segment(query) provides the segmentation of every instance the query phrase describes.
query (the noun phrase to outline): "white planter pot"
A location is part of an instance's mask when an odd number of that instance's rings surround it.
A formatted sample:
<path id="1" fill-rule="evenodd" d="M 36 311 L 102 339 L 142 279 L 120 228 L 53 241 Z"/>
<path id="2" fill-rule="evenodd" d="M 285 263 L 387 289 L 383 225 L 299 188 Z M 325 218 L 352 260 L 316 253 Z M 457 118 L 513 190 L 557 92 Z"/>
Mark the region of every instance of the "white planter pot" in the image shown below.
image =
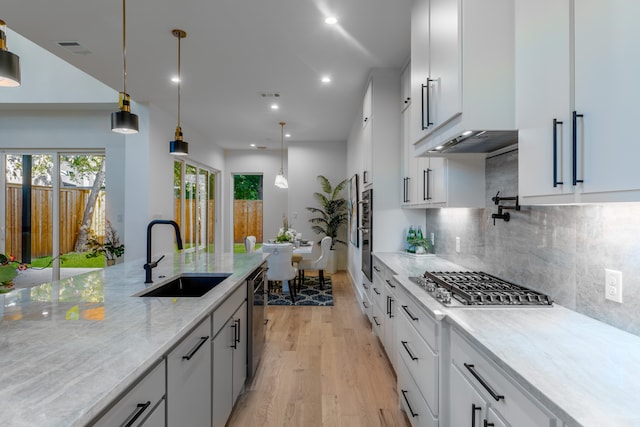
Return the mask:
<path id="1" fill-rule="evenodd" d="M 334 250 L 330 250 L 328 255 L 328 259 L 327 264 L 325 270 L 326 273 L 331 274 L 335 274 L 337 270 L 336 266 L 336 262 L 335 255 L 336 251 Z"/>

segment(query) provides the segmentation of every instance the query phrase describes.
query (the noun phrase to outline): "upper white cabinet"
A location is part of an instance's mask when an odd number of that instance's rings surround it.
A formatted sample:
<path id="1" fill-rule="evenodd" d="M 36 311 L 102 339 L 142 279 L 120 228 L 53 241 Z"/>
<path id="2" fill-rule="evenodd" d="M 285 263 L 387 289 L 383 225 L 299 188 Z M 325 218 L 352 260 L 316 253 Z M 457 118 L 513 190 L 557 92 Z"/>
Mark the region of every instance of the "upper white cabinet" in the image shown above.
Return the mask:
<path id="1" fill-rule="evenodd" d="M 464 131 L 497 130 L 515 130 L 514 97 L 514 39 L 513 2 L 509 0 L 415 0 L 413 4 L 411 26 L 411 95 L 414 107 L 411 114 L 410 138 L 418 154 L 423 154 L 441 144 L 462 135 Z"/>
<path id="2" fill-rule="evenodd" d="M 640 151 L 633 137 L 633 123 L 640 113 L 640 87 L 636 81 L 640 71 L 640 60 L 629 53 L 635 51 L 640 29 L 632 18 L 640 13 L 640 3 L 623 0 L 540 1 L 535 4 L 524 0 L 516 0 L 517 102 L 517 124 L 519 131 L 519 190 L 522 204 L 591 203 L 640 200 L 640 171 L 635 164 Z"/>
<path id="3" fill-rule="evenodd" d="M 403 69 L 400 76 L 401 86 L 400 108 L 401 112 L 405 111 L 411 104 L 411 68 L 410 61 Z"/>

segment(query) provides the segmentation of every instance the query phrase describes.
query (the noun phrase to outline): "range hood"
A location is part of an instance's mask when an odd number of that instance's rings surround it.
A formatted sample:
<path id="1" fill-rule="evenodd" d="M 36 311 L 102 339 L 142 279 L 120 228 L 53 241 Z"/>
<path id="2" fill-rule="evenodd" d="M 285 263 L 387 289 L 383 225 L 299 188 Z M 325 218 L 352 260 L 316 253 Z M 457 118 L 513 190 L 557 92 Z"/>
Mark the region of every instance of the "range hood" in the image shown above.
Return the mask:
<path id="1" fill-rule="evenodd" d="M 518 143 L 518 132 L 513 130 L 507 130 L 505 131 L 465 131 L 460 135 L 434 148 L 428 152 L 432 154 L 439 153 L 489 153 Z"/>

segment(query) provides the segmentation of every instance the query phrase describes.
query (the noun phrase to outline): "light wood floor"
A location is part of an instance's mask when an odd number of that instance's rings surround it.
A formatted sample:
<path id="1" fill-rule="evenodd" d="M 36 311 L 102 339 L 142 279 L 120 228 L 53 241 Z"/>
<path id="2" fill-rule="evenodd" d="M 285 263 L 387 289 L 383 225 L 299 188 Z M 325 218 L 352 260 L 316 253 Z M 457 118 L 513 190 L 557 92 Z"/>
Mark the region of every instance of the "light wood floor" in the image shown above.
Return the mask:
<path id="1" fill-rule="evenodd" d="M 371 334 L 371 326 L 360 310 L 351 284 L 346 273 L 340 272 L 331 276 L 334 296 L 334 307 L 282 306 L 268 306 L 267 342 L 257 373 L 236 405 L 227 426 L 302 426 L 306 427 L 319 426 L 404 426 L 409 426 L 408 420 L 398 405 L 395 375 L 378 339 Z"/>

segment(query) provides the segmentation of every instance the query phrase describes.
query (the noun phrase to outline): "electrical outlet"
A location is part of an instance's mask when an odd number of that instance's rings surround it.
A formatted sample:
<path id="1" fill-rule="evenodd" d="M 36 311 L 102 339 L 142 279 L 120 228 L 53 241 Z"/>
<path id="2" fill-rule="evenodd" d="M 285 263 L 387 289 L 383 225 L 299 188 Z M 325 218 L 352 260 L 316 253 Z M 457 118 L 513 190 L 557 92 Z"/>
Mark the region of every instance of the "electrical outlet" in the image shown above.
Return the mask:
<path id="1" fill-rule="evenodd" d="M 622 294 L 622 272 L 617 270 L 605 269 L 605 298 L 614 302 L 623 303 Z"/>
<path id="2" fill-rule="evenodd" d="M 457 236 L 455 242 L 455 247 L 456 253 L 460 253 L 461 249 L 461 241 L 459 236 Z"/>

